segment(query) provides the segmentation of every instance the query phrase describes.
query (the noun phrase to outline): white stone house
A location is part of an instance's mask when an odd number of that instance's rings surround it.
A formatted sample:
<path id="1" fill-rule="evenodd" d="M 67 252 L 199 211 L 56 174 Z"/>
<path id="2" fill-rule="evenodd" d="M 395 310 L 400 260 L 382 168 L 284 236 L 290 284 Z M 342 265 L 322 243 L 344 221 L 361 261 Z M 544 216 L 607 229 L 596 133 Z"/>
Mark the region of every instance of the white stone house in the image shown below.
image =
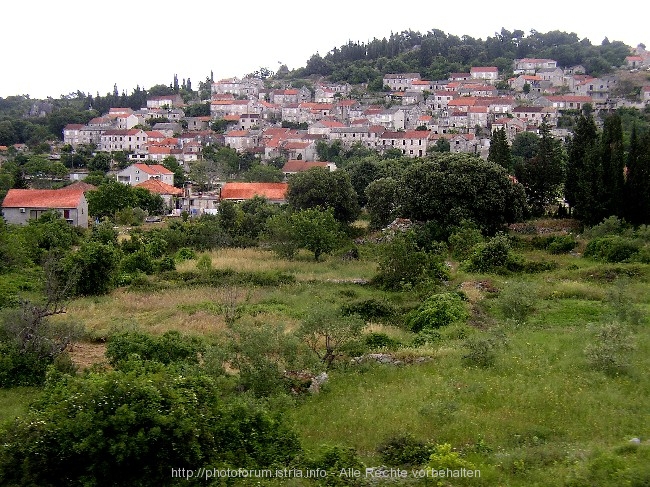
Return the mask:
<path id="1" fill-rule="evenodd" d="M 84 194 L 84 190 L 79 188 L 71 189 L 63 188 L 54 190 L 50 189 L 9 189 L 2 203 L 2 214 L 7 223 L 25 225 L 32 219 L 38 219 L 43 213 L 54 210 L 61 214 L 64 219 L 72 225 L 84 228 L 88 228 L 88 203 Z"/>
<path id="2" fill-rule="evenodd" d="M 150 179 L 155 179 L 172 186 L 174 185 L 174 173 L 163 166 L 158 164 L 149 165 L 141 163 L 135 163 L 122 170 L 117 173 L 117 181 L 127 185 L 135 186 Z"/>

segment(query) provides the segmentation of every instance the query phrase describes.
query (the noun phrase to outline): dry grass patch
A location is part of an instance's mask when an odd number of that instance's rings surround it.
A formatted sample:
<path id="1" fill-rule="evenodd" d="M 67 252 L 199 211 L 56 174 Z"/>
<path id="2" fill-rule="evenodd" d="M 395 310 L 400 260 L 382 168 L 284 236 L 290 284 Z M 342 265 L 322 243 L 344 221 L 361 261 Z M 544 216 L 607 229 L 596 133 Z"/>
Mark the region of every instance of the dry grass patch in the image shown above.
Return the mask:
<path id="1" fill-rule="evenodd" d="M 312 254 L 302 250 L 293 260 L 280 259 L 270 251 L 254 248 L 225 248 L 205 253 L 211 257 L 212 269 L 231 269 L 237 272 L 264 272 L 275 271 L 294 275 L 297 281 L 305 282 L 314 281 L 343 280 L 361 279 L 368 280 L 376 273 L 376 263 L 362 260 L 345 261 L 338 256 L 322 256 L 320 262 L 315 261 Z M 177 268 L 178 272 L 196 271 L 197 259 L 178 263 Z"/>
<path id="2" fill-rule="evenodd" d="M 260 291 L 256 290 L 240 289 L 233 295 L 233 288 L 206 288 L 189 288 L 169 289 L 152 293 L 129 292 L 123 289 L 118 289 L 108 296 L 100 298 L 83 298 L 70 303 L 65 318 L 84 324 L 87 331 L 97 335 L 106 335 L 114 329 L 131 326 L 140 327 L 152 333 L 163 333 L 170 330 L 176 330 L 187 333 L 210 334 L 222 332 L 226 328 L 225 324 L 224 309 L 242 304 L 249 301 L 254 302 L 260 299 Z"/>
<path id="3" fill-rule="evenodd" d="M 84 370 L 96 364 L 106 363 L 106 358 L 105 354 L 106 350 L 106 344 L 102 343 L 98 343 L 76 342 L 70 348 L 69 353 L 72 361 L 80 370 Z"/>

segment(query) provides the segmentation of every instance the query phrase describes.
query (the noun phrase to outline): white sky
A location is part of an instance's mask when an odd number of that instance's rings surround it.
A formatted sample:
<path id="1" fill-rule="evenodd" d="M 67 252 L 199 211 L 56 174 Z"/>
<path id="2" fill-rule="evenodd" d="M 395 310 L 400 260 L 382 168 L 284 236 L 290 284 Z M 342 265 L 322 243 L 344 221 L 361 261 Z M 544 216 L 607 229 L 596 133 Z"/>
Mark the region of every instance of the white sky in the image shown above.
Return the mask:
<path id="1" fill-rule="evenodd" d="M 137 86 L 148 88 L 156 84 L 170 84 L 176 72 L 180 84 L 184 78 L 191 78 L 193 89 L 213 71 L 215 79 L 246 75 L 264 66 L 274 71 L 283 63 L 292 69 L 304 66 L 311 55 L 318 51 L 321 55 L 351 40 L 365 42 L 409 29 L 425 33 L 436 28 L 451 35 L 485 39 L 501 29 L 546 32 L 554 30 L 573 32 L 597 45 L 605 38 L 621 41 L 633 47 L 642 42 L 650 46 L 650 8 L 645 1 L 634 0 L 621 3 L 599 2 L 600 8 L 593 3 L 548 0 L 538 3 L 467 0 L 459 2 L 441 2 L 414 0 L 398 2 L 339 0 L 263 2 L 259 0 L 237 1 L 152 2 L 148 0 L 113 0 L 109 2 L 20 0 L 4 2 L 0 10 L 1 25 L 0 30 L 0 97 L 28 94 L 33 98 L 57 97 L 79 90 L 91 94 L 112 92 L 114 84 L 129 93 Z"/>

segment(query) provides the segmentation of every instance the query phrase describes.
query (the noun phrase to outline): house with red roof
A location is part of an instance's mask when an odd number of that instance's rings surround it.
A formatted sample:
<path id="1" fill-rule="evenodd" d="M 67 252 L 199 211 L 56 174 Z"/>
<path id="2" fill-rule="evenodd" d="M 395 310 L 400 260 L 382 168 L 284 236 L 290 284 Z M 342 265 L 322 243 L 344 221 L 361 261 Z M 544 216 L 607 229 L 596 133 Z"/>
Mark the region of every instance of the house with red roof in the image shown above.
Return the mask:
<path id="1" fill-rule="evenodd" d="M 411 88 L 413 82 L 421 79 L 420 74 L 418 73 L 390 73 L 384 75 L 383 80 L 383 85 L 389 87 L 393 91 L 404 91 Z"/>
<path id="2" fill-rule="evenodd" d="M 160 164 L 154 164 L 150 165 L 142 163 L 135 163 L 122 170 L 117 173 L 117 181 L 127 185 L 135 186 L 142 182 L 152 179 L 159 180 L 171 186 L 174 186 L 174 173 Z"/>
<path id="3" fill-rule="evenodd" d="M 126 151 L 131 152 L 144 149 L 148 142 L 148 138 L 147 133 L 139 129 L 131 129 L 129 130 L 106 130 L 101 135 L 98 150 L 107 152 L 120 151 Z"/>
<path id="4" fill-rule="evenodd" d="M 409 130 L 407 131 L 386 131 L 381 134 L 379 147 L 382 152 L 392 149 L 399 149 L 403 154 L 412 158 L 425 156 L 428 147 L 429 139 L 431 132 L 427 130 Z"/>
<path id="5" fill-rule="evenodd" d="M 7 223 L 25 225 L 32 219 L 38 219 L 43 213 L 54 210 L 60 213 L 62 217 L 72 225 L 84 228 L 88 228 L 88 203 L 85 197 L 83 188 L 75 187 L 71 188 L 67 187 L 60 189 L 9 189 L 2 203 L 2 215 Z"/>
<path id="6" fill-rule="evenodd" d="M 136 187 L 144 188 L 155 194 L 160 195 L 168 208 L 175 208 L 175 200 L 179 197 L 183 196 L 184 192 L 181 188 L 177 188 L 157 179 L 150 179 L 136 185 Z"/>
<path id="7" fill-rule="evenodd" d="M 557 61 L 549 59 L 531 58 L 523 58 L 514 60 L 513 65 L 513 70 L 515 75 L 522 74 L 530 74 L 534 75 L 538 70 L 548 68 L 553 68 L 553 69 L 557 67 Z"/>
<path id="8" fill-rule="evenodd" d="M 174 94 L 170 95 L 164 95 L 149 97 L 147 100 L 147 109 L 166 108 L 171 108 L 175 107 L 184 106 L 183 100 L 180 94 Z"/>
<path id="9" fill-rule="evenodd" d="M 495 83 L 498 79 L 498 68 L 493 66 L 488 67 L 470 67 L 470 75 L 472 79 L 484 80 L 490 83 Z"/>
<path id="10" fill-rule="evenodd" d="M 263 197 L 271 203 L 275 203 L 279 204 L 286 203 L 286 195 L 288 187 L 288 183 L 257 183 L 235 182 L 227 182 L 221 189 L 221 201 L 232 201 L 237 202 L 249 200 L 256 196 Z"/>
<path id="11" fill-rule="evenodd" d="M 331 172 L 336 170 L 337 168 L 336 164 L 332 162 L 322 161 L 311 161 L 297 160 L 288 160 L 284 165 L 282 169 L 283 174 L 287 177 L 297 173 L 306 171 L 313 168 L 321 168 L 326 169 Z"/>
<path id="12" fill-rule="evenodd" d="M 644 61 L 643 57 L 636 55 L 632 55 L 625 58 L 626 66 L 631 69 L 637 69 L 642 66 Z"/>

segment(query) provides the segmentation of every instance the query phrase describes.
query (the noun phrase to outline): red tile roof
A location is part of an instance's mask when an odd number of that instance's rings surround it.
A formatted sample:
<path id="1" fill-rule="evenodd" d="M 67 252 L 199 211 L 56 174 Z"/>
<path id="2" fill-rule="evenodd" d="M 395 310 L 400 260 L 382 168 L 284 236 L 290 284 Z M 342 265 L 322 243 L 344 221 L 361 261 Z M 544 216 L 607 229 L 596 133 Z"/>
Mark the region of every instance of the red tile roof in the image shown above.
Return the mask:
<path id="1" fill-rule="evenodd" d="M 77 208 L 84 193 L 81 189 L 68 189 L 64 188 L 55 190 L 49 189 L 10 189 L 7 193 L 2 203 L 2 208 Z"/>
<path id="2" fill-rule="evenodd" d="M 221 191 L 221 200 L 245 200 L 253 198 L 255 196 L 261 196 L 270 200 L 281 201 L 285 200 L 288 184 L 286 183 L 253 183 L 231 182 L 225 184 Z"/>
<path id="3" fill-rule="evenodd" d="M 136 185 L 136 187 L 142 187 L 149 190 L 153 193 L 164 195 L 174 195 L 179 196 L 183 194 L 183 190 L 170 185 L 156 179 L 150 179 Z"/>
<path id="4" fill-rule="evenodd" d="M 135 163 L 134 166 L 138 169 L 148 174 L 155 175 L 162 175 L 160 174 L 169 175 L 173 175 L 174 173 L 165 167 L 159 164 L 149 165 L 141 163 Z"/>
<path id="5" fill-rule="evenodd" d="M 289 173 L 293 173 L 305 171 L 310 169 L 314 167 L 328 168 L 328 162 L 323 162 L 317 161 L 313 162 L 301 160 L 288 160 L 284 165 L 281 172 Z"/>

